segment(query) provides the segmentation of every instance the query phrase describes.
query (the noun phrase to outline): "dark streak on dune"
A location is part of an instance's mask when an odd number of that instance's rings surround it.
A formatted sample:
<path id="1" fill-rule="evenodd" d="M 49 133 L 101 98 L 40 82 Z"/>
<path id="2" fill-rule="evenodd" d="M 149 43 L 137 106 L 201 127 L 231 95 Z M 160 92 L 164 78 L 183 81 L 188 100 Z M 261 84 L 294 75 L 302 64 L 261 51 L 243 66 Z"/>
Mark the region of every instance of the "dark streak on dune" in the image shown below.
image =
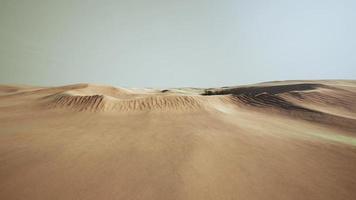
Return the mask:
<path id="1" fill-rule="evenodd" d="M 258 86 L 244 87 L 240 87 L 225 89 L 208 89 L 201 95 L 225 95 L 229 94 L 238 95 L 248 95 L 248 96 L 261 94 L 262 93 L 268 93 L 273 95 L 288 92 L 294 91 L 298 91 L 313 90 L 319 88 L 324 88 L 328 87 L 328 86 L 321 84 L 300 83 L 302 84 L 277 85 L 273 86 Z"/>
<path id="2" fill-rule="evenodd" d="M 238 102 L 243 102 L 244 104 L 259 107 L 266 107 L 271 106 L 280 108 L 286 110 L 295 110 L 309 112 L 315 112 L 313 110 L 301 107 L 289 102 L 282 98 L 278 96 L 269 94 L 270 93 L 260 93 L 262 94 L 252 95 L 241 94 L 239 95 L 233 95 L 233 99 L 240 101 Z"/>
<path id="3" fill-rule="evenodd" d="M 325 88 L 327 86 L 320 84 L 294 84 L 292 85 L 263 86 L 258 87 L 254 86 L 250 87 L 241 87 L 225 89 L 217 89 L 213 90 L 209 89 L 205 91 L 202 95 L 232 95 L 233 99 L 243 103 L 247 105 L 259 107 L 273 107 L 280 108 L 286 110 L 295 110 L 309 112 L 317 112 L 300 106 L 299 106 L 292 103 L 277 95 L 279 94 L 292 92 L 296 94 L 296 91 L 302 91 L 313 90 L 321 87 Z"/>
<path id="4" fill-rule="evenodd" d="M 345 117 L 323 112 L 316 110 L 304 107 L 288 100 L 282 96 L 286 94 L 299 100 L 311 99 L 314 103 L 327 104 L 332 106 L 343 107 L 349 109 L 354 109 L 351 105 L 350 99 L 355 99 L 356 94 L 346 91 L 342 89 L 322 84 L 301 83 L 303 84 L 290 84 L 284 85 L 262 86 L 240 87 L 226 89 L 222 88 L 218 89 L 208 89 L 201 95 L 231 95 L 231 99 L 236 103 L 256 108 L 272 108 L 295 118 L 316 122 L 352 131 L 356 131 L 356 120 Z M 327 89 L 334 92 L 342 92 L 342 94 L 334 96 L 322 93 L 317 91 L 319 89 Z M 343 98 L 346 93 L 348 98 Z"/>

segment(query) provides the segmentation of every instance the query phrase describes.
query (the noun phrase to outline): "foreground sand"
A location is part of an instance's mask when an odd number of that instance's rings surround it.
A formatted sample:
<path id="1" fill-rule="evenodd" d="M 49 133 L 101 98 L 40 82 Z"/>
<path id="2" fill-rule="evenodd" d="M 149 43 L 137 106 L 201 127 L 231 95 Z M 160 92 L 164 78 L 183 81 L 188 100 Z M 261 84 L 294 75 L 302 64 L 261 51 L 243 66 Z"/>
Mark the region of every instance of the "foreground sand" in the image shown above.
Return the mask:
<path id="1" fill-rule="evenodd" d="M 197 200 L 218 199 L 324 199 L 356 199 L 356 81 L 283 81 L 238 87 L 203 89 L 189 88 L 165 90 L 143 89 L 127 89 L 85 84 L 81 84 L 59 87 L 30 87 L 0 86 L 0 199 L 126 199 L 165 199 Z"/>

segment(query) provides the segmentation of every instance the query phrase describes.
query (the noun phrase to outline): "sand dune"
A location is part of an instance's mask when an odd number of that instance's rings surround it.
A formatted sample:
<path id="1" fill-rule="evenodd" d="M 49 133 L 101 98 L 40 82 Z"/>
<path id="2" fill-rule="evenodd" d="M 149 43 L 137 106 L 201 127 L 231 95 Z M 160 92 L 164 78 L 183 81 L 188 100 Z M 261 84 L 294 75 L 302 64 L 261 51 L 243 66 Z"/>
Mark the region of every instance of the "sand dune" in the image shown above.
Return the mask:
<path id="1" fill-rule="evenodd" d="M 185 199 L 351 199 L 356 199 L 356 81 L 336 80 L 318 81 L 281 81 L 234 87 L 211 88 L 131 89 L 89 84 L 78 84 L 58 87 L 0 86 L 0 199 Z"/>

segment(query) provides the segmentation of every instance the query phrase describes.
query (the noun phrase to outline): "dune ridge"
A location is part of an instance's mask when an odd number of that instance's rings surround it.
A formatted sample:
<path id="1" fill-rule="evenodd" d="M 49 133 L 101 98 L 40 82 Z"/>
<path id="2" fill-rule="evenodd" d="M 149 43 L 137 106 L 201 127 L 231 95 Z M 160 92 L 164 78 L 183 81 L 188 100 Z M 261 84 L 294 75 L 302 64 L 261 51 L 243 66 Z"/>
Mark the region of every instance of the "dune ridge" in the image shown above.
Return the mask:
<path id="1" fill-rule="evenodd" d="M 106 86 L 98 86 L 86 84 L 77 84 L 79 85 L 59 87 L 53 90 L 61 92 L 42 97 L 48 101 L 49 108 L 70 107 L 80 111 L 86 110 L 91 111 L 110 111 L 109 107 L 115 110 L 155 110 L 171 108 L 179 109 L 183 109 L 187 106 L 186 110 L 199 107 L 202 108 L 210 101 L 219 99 L 228 103 L 243 104 L 258 107 L 276 107 L 287 110 L 299 110 L 313 113 L 313 109 L 301 104 L 311 102 L 315 104 L 332 105 L 355 111 L 352 105 L 352 100 L 356 95 L 354 92 L 346 91 L 342 89 L 321 84 L 294 84 L 271 86 L 259 86 L 211 89 L 200 89 L 204 92 L 190 93 L 184 93 L 184 88 L 180 89 L 180 93 L 168 92 L 169 90 L 163 90 L 159 92 L 152 90 L 146 90 L 146 92 L 136 93 L 127 89 L 122 89 Z M 328 88 L 327 92 L 319 91 Z M 40 92 L 52 89 L 42 89 Z M 40 91 L 32 91 L 33 94 Z M 205 97 L 210 95 L 210 99 Z"/>
<path id="2" fill-rule="evenodd" d="M 142 97 L 138 97 L 130 99 L 124 98 L 123 99 L 110 96 L 102 95 L 74 95 L 65 93 L 61 93 L 46 98 L 48 101 L 45 103 L 48 108 L 67 108 L 79 111 L 105 112 L 132 111 L 137 111 L 158 110 L 162 111 L 167 110 L 192 110 L 200 108 L 202 106 L 199 97 L 179 95 L 173 96 L 161 96 L 149 95 Z"/>
<path id="3" fill-rule="evenodd" d="M 312 82 L 287 82 L 283 84 L 280 82 L 274 85 L 271 83 L 264 83 L 248 86 L 213 88 L 206 89 L 202 88 L 181 88 L 162 90 L 150 89 L 140 90 L 138 89 L 134 90 L 103 85 L 85 84 L 78 84 L 56 87 L 35 88 L 27 87 L 3 86 L 0 89 L 2 92 L 0 98 L 7 99 L 15 98 L 19 96 L 27 96 L 31 97 L 30 101 L 26 100 L 26 104 L 33 104 L 42 109 L 50 109 L 83 112 L 145 112 L 149 111 L 166 112 L 185 112 L 227 110 L 243 109 L 252 110 L 259 112 L 270 112 L 271 114 L 288 116 L 296 119 L 310 121 L 341 128 L 349 131 L 356 129 L 356 108 L 353 103 L 356 98 L 355 86 L 347 82 L 346 86 L 335 83 L 331 81 L 325 81 L 320 83 Z"/>

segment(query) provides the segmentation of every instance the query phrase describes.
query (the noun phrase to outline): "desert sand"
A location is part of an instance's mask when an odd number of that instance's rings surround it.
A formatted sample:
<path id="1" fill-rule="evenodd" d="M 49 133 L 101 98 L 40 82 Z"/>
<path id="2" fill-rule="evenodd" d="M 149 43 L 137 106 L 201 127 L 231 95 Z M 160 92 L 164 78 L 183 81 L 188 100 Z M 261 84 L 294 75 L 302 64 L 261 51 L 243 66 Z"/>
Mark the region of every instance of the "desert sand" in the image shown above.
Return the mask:
<path id="1" fill-rule="evenodd" d="M 8 200 L 17 199 L 35 200 L 46 199 L 86 199 L 184 200 L 233 199 L 254 200 L 261 199 L 275 200 L 279 199 L 348 200 L 356 199 L 356 81 L 336 80 L 314 81 L 280 81 L 233 87 L 213 88 L 132 89 L 90 84 L 79 84 L 57 87 L 37 87 L 0 85 L 0 199 Z"/>

